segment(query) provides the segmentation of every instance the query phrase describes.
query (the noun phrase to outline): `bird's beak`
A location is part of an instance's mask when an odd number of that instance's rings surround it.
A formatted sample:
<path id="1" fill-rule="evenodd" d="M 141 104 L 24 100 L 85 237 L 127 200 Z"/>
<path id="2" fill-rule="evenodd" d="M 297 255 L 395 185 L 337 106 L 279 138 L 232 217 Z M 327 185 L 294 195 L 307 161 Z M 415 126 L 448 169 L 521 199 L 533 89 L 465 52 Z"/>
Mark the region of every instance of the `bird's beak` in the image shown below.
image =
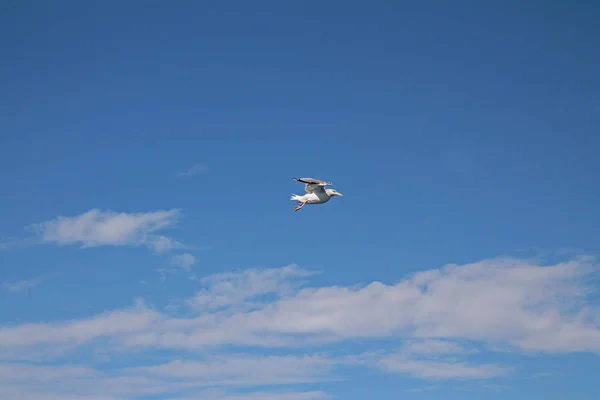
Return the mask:
<path id="1" fill-rule="evenodd" d="M 339 196 L 343 197 L 343 194 L 338 192 L 336 194 Z"/>

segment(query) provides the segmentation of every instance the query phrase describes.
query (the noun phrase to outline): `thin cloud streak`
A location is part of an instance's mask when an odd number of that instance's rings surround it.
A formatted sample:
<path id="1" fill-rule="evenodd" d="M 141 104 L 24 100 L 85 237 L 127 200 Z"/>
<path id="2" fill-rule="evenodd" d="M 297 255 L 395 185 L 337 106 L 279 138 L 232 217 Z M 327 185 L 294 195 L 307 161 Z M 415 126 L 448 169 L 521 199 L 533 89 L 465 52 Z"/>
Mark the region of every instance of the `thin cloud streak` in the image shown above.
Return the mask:
<path id="1" fill-rule="evenodd" d="M 187 170 L 178 174 L 178 176 L 183 177 L 188 177 L 198 175 L 206 172 L 208 170 L 207 169 L 204 165 L 200 163 L 196 163 L 191 167 Z"/>
<path id="2" fill-rule="evenodd" d="M 0 284 L 3 287 L 12 292 L 19 292 L 27 290 L 37 286 L 42 282 L 42 277 L 38 276 L 31 279 L 23 280 L 16 282 L 4 282 Z"/>

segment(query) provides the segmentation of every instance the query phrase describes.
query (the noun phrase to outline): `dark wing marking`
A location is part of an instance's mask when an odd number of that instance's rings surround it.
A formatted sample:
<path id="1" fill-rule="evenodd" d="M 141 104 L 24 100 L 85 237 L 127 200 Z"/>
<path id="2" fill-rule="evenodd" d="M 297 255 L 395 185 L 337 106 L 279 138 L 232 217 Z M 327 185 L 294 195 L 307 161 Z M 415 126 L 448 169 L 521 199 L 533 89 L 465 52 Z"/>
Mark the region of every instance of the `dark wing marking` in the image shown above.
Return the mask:
<path id="1" fill-rule="evenodd" d="M 332 185 L 332 183 L 330 182 L 320 180 L 312 178 L 293 178 L 294 180 L 308 184 L 318 185 L 323 186 Z"/>

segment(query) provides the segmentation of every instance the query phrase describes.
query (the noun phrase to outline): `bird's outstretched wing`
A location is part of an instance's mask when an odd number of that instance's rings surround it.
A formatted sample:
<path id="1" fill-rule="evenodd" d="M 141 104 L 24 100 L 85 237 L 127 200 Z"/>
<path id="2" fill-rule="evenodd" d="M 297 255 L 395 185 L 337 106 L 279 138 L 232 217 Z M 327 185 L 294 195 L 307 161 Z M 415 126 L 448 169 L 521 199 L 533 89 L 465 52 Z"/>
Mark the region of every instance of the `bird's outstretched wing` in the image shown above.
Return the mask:
<path id="1" fill-rule="evenodd" d="M 313 184 L 321 186 L 331 186 L 332 184 L 331 182 L 325 181 L 320 180 L 312 178 L 293 178 L 294 180 L 308 184 Z"/>
<path id="2" fill-rule="evenodd" d="M 324 181 L 312 178 L 293 178 L 294 180 L 305 183 L 305 189 L 306 193 L 316 193 L 321 192 L 321 193 L 325 191 L 325 186 L 330 186 L 333 184 L 330 182 Z"/>

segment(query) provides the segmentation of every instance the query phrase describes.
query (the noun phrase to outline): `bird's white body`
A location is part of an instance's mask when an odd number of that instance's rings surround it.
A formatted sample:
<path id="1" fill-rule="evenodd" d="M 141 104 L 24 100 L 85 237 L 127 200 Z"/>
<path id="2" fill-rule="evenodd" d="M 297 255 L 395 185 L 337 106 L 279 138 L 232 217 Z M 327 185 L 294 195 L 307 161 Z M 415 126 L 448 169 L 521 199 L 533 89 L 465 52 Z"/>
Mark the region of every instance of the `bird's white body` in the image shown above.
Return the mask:
<path id="1" fill-rule="evenodd" d="M 302 196 L 294 194 L 290 200 L 294 200 L 310 204 L 320 204 L 328 202 L 331 198 L 332 195 L 325 192 L 319 192 L 315 193 L 308 193 Z"/>
<path id="2" fill-rule="evenodd" d="M 306 204 L 322 204 L 327 202 L 334 196 L 343 196 L 342 194 L 333 189 L 325 189 L 325 186 L 332 185 L 330 182 L 322 181 L 311 178 L 293 178 L 296 180 L 305 183 L 305 194 L 301 196 L 299 195 L 293 194 L 290 200 L 294 200 L 298 202 L 298 204 L 294 210 L 297 211 L 302 208 Z"/>

